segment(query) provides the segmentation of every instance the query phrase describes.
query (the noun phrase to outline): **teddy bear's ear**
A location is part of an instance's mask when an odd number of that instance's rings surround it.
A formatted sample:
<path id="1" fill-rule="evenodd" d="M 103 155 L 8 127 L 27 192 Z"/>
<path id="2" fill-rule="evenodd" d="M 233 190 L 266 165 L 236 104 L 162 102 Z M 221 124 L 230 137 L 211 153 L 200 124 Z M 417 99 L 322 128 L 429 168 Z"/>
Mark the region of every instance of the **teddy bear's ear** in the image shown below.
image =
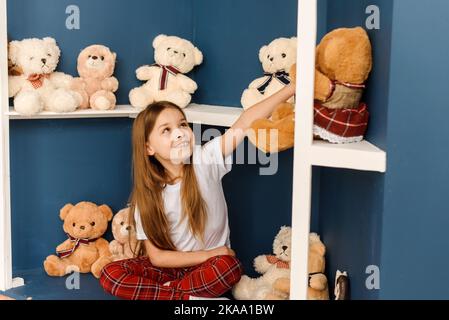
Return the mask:
<path id="1" fill-rule="evenodd" d="M 260 49 L 259 54 L 259 59 L 262 64 L 263 62 L 267 52 L 268 46 L 264 46 Z"/>
<path id="2" fill-rule="evenodd" d="M 42 40 L 46 43 L 49 44 L 56 45 L 56 40 L 54 38 L 48 37 L 46 37 Z"/>
<path id="3" fill-rule="evenodd" d="M 195 65 L 200 65 L 203 61 L 203 55 L 201 51 L 197 48 L 195 46 L 194 51 L 194 55 Z"/>
<path id="4" fill-rule="evenodd" d="M 113 217 L 113 213 L 110 207 L 106 205 L 101 205 L 99 208 L 103 213 L 109 222 L 110 221 L 111 221 Z"/>
<path id="5" fill-rule="evenodd" d="M 116 60 L 117 59 L 117 55 L 114 51 L 112 54 L 113 56 L 113 60 Z"/>
<path id="6" fill-rule="evenodd" d="M 155 49 L 160 46 L 160 45 L 163 41 L 167 39 L 167 36 L 163 34 L 159 35 L 153 40 L 153 48 L 155 48 Z"/>
<path id="7" fill-rule="evenodd" d="M 61 220 L 63 220 L 64 221 L 67 215 L 74 206 L 71 204 L 66 204 L 60 211 L 60 216 Z"/>
<path id="8" fill-rule="evenodd" d="M 17 64 L 18 60 L 19 53 L 20 43 L 19 41 L 11 41 L 9 44 L 8 52 L 9 58 L 13 64 Z"/>

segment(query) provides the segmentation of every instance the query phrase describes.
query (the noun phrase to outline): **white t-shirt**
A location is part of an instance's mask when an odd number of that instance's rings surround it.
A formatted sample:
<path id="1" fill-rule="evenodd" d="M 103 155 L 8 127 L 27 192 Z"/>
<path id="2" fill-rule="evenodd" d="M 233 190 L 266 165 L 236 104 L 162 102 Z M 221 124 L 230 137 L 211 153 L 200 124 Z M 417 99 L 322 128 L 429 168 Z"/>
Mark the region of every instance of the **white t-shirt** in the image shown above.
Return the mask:
<path id="1" fill-rule="evenodd" d="M 227 207 L 221 181 L 224 175 L 231 171 L 232 167 L 232 154 L 223 159 L 221 147 L 221 135 L 202 146 L 196 145 L 193 149 L 193 155 L 192 159 L 195 173 L 201 194 L 206 204 L 207 216 L 207 220 L 204 233 L 204 244 L 191 233 L 188 218 L 185 219 L 180 223 L 182 216 L 182 208 L 180 191 L 181 187 L 181 182 L 174 185 L 167 185 L 163 191 L 163 199 L 172 241 L 178 251 L 195 251 L 207 249 L 213 249 L 225 245 L 230 247 L 228 215 Z M 137 240 L 148 240 L 143 229 L 138 208 L 136 206 L 135 215 Z"/>

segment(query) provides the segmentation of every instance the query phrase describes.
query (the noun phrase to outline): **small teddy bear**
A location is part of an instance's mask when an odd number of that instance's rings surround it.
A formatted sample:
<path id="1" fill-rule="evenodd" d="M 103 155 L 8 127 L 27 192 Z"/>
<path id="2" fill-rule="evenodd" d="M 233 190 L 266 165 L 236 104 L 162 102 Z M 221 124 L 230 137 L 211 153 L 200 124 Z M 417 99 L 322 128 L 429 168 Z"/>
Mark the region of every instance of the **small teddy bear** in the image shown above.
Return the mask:
<path id="1" fill-rule="evenodd" d="M 296 63 L 297 51 L 297 40 L 296 36 L 291 38 L 277 38 L 268 45 L 262 47 L 259 52 L 259 59 L 265 72 L 263 77 L 254 80 L 242 94 L 241 103 L 244 109 L 247 109 L 275 93 L 290 83 L 289 71 L 294 63 Z M 291 98 L 288 102 L 293 103 L 294 98 Z"/>
<path id="2" fill-rule="evenodd" d="M 116 96 L 113 94 L 118 90 L 119 84 L 118 80 L 113 75 L 116 62 L 116 53 L 113 53 L 108 47 L 101 45 L 93 45 L 86 48 L 79 54 L 77 67 L 80 77 L 75 79 L 72 88 L 81 91 L 83 90 L 87 93 L 83 95 L 83 102 L 80 109 L 85 109 L 89 107 L 96 110 L 111 110 L 115 108 L 116 104 Z"/>
<path id="3" fill-rule="evenodd" d="M 155 63 L 149 66 L 143 66 L 137 69 L 136 75 L 139 80 L 147 82 L 140 87 L 131 90 L 129 96 L 131 105 L 137 108 L 144 108 L 154 102 L 161 101 L 169 101 L 183 108 L 187 107 L 191 100 L 191 96 L 197 89 L 197 83 L 183 74 L 190 72 L 196 66 L 201 64 L 203 60 L 203 56 L 200 50 L 187 40 L 174 36 L 159 35 L 154 39 L 153 44 L 155 51 Z"/>
<path id="4" fill-rule="evenodd" d="M 60 211 L 60 217 L 64 222 L 63 226 L 64 232 L 68 235 L 68 239 L 56 248 L 57 255 L 52 255 L 47 257 L 44 263 L 44 268 L 48 275 L 53 276 L 63 276 L 74 271 L 82 273 L 87 273 L 91 272 L 98 279 L 104 266 L 111 262 L 111 255 L 109 249 L 109 243 L 101 237 L 106 231 L 108 227 L 108 222 L 111 221 L 113 214 L 110 208 L 106 205 L 97 206 L 96 204 L 89 202 L 81 202 L 76 205 L 68 204 L 63 207 Z"/>
<path id="5" fill-rule="evenodd" d="M 360 142 L 363 138 L 368 126 L 369 114 L 366 104 L 361 101 L 366 82 L 372 69 L 372 48 L 367 32 L 361 27 L 345 28 L 336 29 L 325 35 L 318 46 L 316 52 L 315 93 L 314 120 L 313 132 L 316 137 L 338 144 Z"/>
<path id="6" fill-rule="evenodd" d="M 135 229 L 133 225 L 129 223 L 129 208 L 126 208 L 119 211 L 114 217 L 112 221 L 112 230 L 114 239 L 109 245 L 109 249 L 112 255 L 112 261 L 116 261 L 130 259 L 134 257 L 139 250 L 139 243 L 136 238 L 136 233 Z"/>
<path id="7" fill-rule="evenodd" d="M 329 300 L 329 293 L 327 277 L 324 273 L 325 271 L 325 256 L 326 248 L 320 239 L 319 235 L 315 233 L 311 233 L 309 236 L 309 252 L 308 261 L 309 283 L 307 293 L 307 300 Z M 284 299 L 290 295 L 290 279 L 286 277 L 277 279 L 273 285 L 274 290 L 266 296 L 266 299 L 271 300 L 279 300 Z"/>
<path id="8" fill-rule="evenodd" d="M 43 39 L 27 39 L 20 41 L 12 41 L 9 45 L 9 58 L 11 64 L 22 71 L 21 75 L 9 76 L 9 97 L 14 99 L 14 107 L 17 112 L 24 115 L 29 116 L 36 114 L 44 110 L 56 112 L 71 112 L 76 110 L 82 103 L 82 96 L 75 91 L 70 89 L 73 79 L 71 76 L 60 72 L 54 72 L 58 64 L 60 55 L 60 50 L 56 43 L 55 39 L 47 37 Z"/>
<path id="9" fill-rule="evenodd" d="M 254 259 L 254 266 L 256 271 L 262 275 L 261 277 L 253 279 L 245 275 L 242 276 L 240 281 L 233 287 L 233 296 L 238 300 L 263 300 L 270 294 L 273 292 L 273 286 L 276 280 L 282 278 L 290 278 L 291 241 L 291 228 L 283 226 L 275 238 L 273 244 L 273 251 L 274 255 L 260 255 Z"/>

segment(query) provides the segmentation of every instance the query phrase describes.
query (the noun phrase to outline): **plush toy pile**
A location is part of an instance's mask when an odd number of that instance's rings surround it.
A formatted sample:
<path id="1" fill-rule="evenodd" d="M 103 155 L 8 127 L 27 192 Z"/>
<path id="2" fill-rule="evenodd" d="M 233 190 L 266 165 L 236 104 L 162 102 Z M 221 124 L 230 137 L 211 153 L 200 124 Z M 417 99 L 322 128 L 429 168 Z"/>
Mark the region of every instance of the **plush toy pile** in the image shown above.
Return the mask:
<path id="1" fill-rule="evenodd" d="M 19 41 L 12 41 L 9 45 L 9 57 L 11 65 L 20 70 L 23 74 L 9 76 L 9 98 L 14 97 L 14 108 L 19 113 L 30 116 L 38 113 L 44 110 L 56 112 L 69 112 L 74 111 L 82 104 L 82 96 L 77 92 L 70 89 L 73 79 L 72 77 L 60 72 L 55 72 L 60 56 L 60 50 L 53 38 L 36 39 L 36 38 Z"/>
<path id="2" fill-rule="evenodd" d="M 155 63 L 149 66 L 144 66 L 137 69 L 136 73 L 137 79 L 147 82 L 143 85 L 130 91 L 129 98 L 132 106 L 139 108 L 144 108 L 154 102 L 163 101 L 169 101 L 183 108 L 187 107 L 191 100 L 191 96 L 197 89 L 197 83 L 185 75 L 203 62 L 203 56 L 200 50 L 193 45 L 190 41 L 174 36 L 158 35 L 153 42 Z"/>

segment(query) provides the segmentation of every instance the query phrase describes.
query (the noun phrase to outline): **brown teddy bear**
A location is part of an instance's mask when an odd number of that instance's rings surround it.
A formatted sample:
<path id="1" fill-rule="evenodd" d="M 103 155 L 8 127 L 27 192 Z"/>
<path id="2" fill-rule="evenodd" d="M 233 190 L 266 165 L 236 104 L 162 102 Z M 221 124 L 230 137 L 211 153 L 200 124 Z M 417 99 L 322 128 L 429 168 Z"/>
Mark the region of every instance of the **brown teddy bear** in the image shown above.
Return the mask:
<path id="1" fill-rule="evenodd" d="M 315 138 L 326 140 L 333 143 L 350 143 L 362 141 L 367 128 L 369 115 L 366 104 L 360 102 L 364 91 L 366 81 L 372 69 L 372 50 L 369 38 L 364 29 L 359 27 L 336 29 L 325 36 L 317 47 L 316 54 L 314 124 L 314 132 Z M 294 105 L 283 103 L 275 110 L 270 120 L 262 119 L 254 121 L 248 135 L 249 140 L 263 152 L 278 152 L 294 147 Z M 296 79 L 296 64 L 290 69 L 290 76 L 294 84 Z M 276 139 L 276 130 L 271 129 L 277 129 L 277 141 L 270 141 L 271 136 Z"/>
<path id="2" fill-rule="evenodd" d="M 119 211 L 114 217 L 112 221 L 112 230 L 114 239 L 109 245 L 109 249 L 112 255 L 112 261 L 116 261 L 129 259 L 134 258 L 139 251 L 140 247 L 140 242 L 136 238 L 136 233 L 135 229 L 133 225 L 129 223 L 129 208 L 126 208 Z"/>
<path id="3" fill-rule="evenodd" d="M 326 249 L 319 236 L 315 233 L 311 233 L 309 237 L 309 257 L 308 261 L 309 283 L 307 295 L 308 300 L 329 300 L 329 293 L 327 277 L 325 275 L 325 253 Z M 282 299 L 290 294 L 290 278 L 278 278 L 273 285 L 274 293 L 267 296 L 267 299 L 272 300 L 277 300 Z"/>
<path id="4" fill-rule="evenodd" d="M 78 72 L 80 76 L 74 80 L 73 88 L 78 92 L 86 91 L 83 95 L 83 101 L 81 109 L 85 109 L 89 107 L 96 110 L 111 110 L 115 108 L 116 104 L 116 98 L 114 94 L 118 89 L 119 83 L 117 79 L 113 77 L 116 61 L 116 54 L 112 52 L 108 47 L 101 45 L 93 45 L 84 49 L 78 56 Z"/>
<path id="5" fill-rule="evenodd" d="M 53 276 L 63 276 L 74 271 L 82 273 L 87 273 L 91 272 L 95 277 L 99 278 L 102 268 L 111 261 L 108 241 L 100 237 L 106 232 L 108 226 L 108 222 L 111 221 L 113 214 L 110 208 L 106 205 L 97 206 L 96 204 L 89 202 L 81 202 L 76 205 L 68 204 L 63 207 L 60 211 L 60 217 L 64 222 L 63 229 L 68 234 L 68 239 L 56 248 L 57 255 L 52 255 L 47 257 L 44 263 L 44 268 L 48 275 Z"/>

